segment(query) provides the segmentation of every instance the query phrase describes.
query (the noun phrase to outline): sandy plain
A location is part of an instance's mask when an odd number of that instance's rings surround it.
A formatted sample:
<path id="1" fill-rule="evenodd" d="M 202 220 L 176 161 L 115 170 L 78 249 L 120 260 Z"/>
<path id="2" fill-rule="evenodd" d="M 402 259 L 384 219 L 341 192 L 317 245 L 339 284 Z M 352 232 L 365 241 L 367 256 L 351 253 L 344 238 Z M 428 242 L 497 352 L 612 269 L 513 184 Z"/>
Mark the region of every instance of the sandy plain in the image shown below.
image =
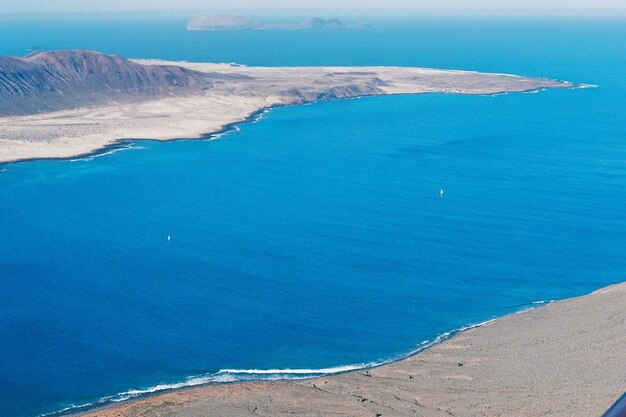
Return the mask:
<path id="1" fill-rule="evenodd" d="M 377 95 L 435 93 L 458 94 L 494 94 L 508 92 L 534 91 L 546 88 L 567 88 L 576 87 L 572 83 L 540 78 L 529 78 L 503 74 L 401 67 L 252 67 L 224 64 L 190 63 L 148 60 L 134 60 L 143 64 L 165 64 L 178 65 L 209 74 L 213 87 L 203 93 L 134 102 L 121 102 L 95 107 L 73 109 L 33 115 L 0 117 L 0 162 L 42 158 L 65 158 L 93 152 L 125 139 L 147 139 L 166 140 L 204 137 L 234 123 L 244 121 L 259 110 L 279 106 L 301 104 L 329 100 Z"/>

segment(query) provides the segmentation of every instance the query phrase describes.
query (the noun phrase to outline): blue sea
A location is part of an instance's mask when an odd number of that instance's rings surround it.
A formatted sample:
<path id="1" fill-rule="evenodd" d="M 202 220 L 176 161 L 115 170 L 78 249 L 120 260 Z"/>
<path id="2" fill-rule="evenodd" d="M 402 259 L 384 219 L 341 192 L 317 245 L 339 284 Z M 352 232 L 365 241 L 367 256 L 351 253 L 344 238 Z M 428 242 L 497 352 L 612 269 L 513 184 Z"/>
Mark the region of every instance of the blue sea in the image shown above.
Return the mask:
<path id="1" fill-rule="evenodd" d="M 100 404 L 175 386 L 246 379 L 307 376 L 400 358 L 452 330 L 557 299 L 580 295 L 626 278 L 626 20 L 617 18 L 380 18 L 372 28 L 362 30 L 186 32 L 184 18 L 105 17 L 94 19 L 42 16 L 0 19 L 0 54 L 25 54 L 28 48 L 86 48 L 138 58 L 230 62 L 253 65 L 405 65 L 513 73 L 599 85 L 595 88 L 490 96 L 423 95 L 367 98 L 276 109 L 213 140 L 162 142 L 139 140 L 79 159 L 29 161 L 0 165 L 0 417 L 30 417 L 87 404 Z"/>

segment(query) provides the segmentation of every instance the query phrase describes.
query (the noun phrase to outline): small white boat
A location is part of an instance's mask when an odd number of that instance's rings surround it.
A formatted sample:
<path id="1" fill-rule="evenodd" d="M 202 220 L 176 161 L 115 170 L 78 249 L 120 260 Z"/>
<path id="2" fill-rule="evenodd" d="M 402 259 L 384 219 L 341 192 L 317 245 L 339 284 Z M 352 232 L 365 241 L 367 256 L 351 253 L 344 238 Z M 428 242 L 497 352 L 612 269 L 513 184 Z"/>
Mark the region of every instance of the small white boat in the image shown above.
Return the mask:
<path id="1" fill-rule="evenodd" d="M 168 234 L 167 239 L 168 242 L 172 241 L 171 240 L 171 235 Z"/>
<path id="2" fill-rule="evenodd" d="M 441 196 L 445 195 L 444 194 L 444 192 L 443 188 L 441 188 L 439 194 Z"/>

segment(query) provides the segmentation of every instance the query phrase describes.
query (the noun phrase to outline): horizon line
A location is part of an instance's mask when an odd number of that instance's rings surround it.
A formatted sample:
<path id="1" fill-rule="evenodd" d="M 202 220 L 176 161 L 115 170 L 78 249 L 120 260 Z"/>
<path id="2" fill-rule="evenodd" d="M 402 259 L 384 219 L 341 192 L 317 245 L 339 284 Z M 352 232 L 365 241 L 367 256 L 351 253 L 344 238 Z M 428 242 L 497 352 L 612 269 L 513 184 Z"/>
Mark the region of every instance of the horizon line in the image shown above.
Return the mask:
<path id="1" fill-rule="evenodd" d="M 392 17 L 396 12 L 407 18 L 406 12 L 419 15 L 449 15 L 453 16 L 500 15 L 529 15 L 541 17 L 542 14 L 556 15 L 563 14 L 567 16 L 579 15 L 586 16 L 601 16 L 605 13 L 612 17 L 621 17 L 626 16 L 626 6 L 609 8 L 605 7 L 582 6 L 566 7 L 492 7 L 484 6 L 459 8 L 451 6 L 431 7 L 386 7 L 367 6 L 358 8 L 338 8 L 318 7 L 256 8 L 244 7 L 222 8 L 184 8 L 178 9 L 166 8 L 148 9 L 144 8 L 130 9 L 96 9 L 74 10 L 20 10 L 0 11 L 0 16 L 33 15 L 81 15 L 94 13 L 117 14 L 130 14 L 145 13 L 150 14 L 173 13 L 177 14 L 196 13 L 211 13 L 215 14 L 230 13 L 239 13 L 249 15 L 258 15 L 291 16 L 317 12 L 359 16 L 376 12 L 385 14 L 381 17 Z"/>

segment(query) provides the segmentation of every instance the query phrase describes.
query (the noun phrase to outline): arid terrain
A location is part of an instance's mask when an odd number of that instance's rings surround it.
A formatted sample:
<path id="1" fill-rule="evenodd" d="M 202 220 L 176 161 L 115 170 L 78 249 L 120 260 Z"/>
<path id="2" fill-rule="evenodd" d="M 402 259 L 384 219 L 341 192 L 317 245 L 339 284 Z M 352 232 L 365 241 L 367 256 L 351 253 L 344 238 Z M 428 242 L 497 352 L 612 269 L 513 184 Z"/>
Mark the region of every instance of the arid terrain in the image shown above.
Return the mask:
<path id="1" fill-rule="evenodd" d="M 5 57 L 0 63 L 0 100 L 3 104 L 0 119 L 0 162 L 37 158 L 63 158 L 92 152 L 110 145 L 122 139 L 149 139 L 166 140 L 182 138 L 198 138 L 221 129 L 227 125 L 245 120 L 260 109 L 330 100 L 379 95 L 433 93 L 460 94 L 489 94 L 530 91 L 547 88 L 573 88 L 575 84 L 555 80 L 498 74 L 402 67 L 251 67 L 223 64 L 191 63 L 144 60 L 129 61 L 123 58 L 89 51 L 52 51 L 33 55 L 26 59 Z"/>
<path id="2" fill-rule="evenodd" d="M 511 417 L 531 417 L 544 416 L 577 417 L 601 416 L 624 391 L 626 386 L 626 284 L 619 284 L 599 290 L 589 295 L 561 301 L 523 313 L 513 314 L 463 332 L 446 341 L 407 359 L 375 368 L 303 381 L 266 382 L 202 386 L 175 391 L 83 414 L 83 417 L 131 417 L 148 416 L 171 417 L 312 416 L 330 416 Z"/>

